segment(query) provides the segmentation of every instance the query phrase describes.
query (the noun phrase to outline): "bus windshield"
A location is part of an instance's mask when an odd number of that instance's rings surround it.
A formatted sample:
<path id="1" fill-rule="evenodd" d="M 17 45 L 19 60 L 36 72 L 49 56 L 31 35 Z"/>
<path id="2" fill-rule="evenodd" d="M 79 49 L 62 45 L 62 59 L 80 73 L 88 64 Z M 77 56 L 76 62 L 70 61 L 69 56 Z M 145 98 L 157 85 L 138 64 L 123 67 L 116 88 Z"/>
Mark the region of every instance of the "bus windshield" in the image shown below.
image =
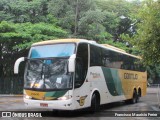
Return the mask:
<path id="1" fill-rule="evenodd" d="M 73 53 L 74 55 L 75 48 L 75 44 L 71 43 L 66 43 L 68 44 L 57 44 L 38 46 L 34 46 L 31 48 L 26 67 L 25 74 L 25 83 L 24 88 L 33 89 L 54 90 L 52 89 L 68 89 L 72 88 L 72 78 L 70 73 L 68 73 L 67 67 L 68 61 L 69 55 L 70 57 Z"/>
<path id="2" fill-rule="evenodd" d="M 74 52 L 75 48 L 75 44 L 73 43 L 67 43 L 65 44 L 58 44 L 46 45 L 38 46 L 34 46 L 31 48 L 29 58 L 47 58 L 52 57 L 50 58 L 55 57 L 67 57 L 71 56 Z"/>
<path id="3" fill-rule="evenodd" d="M 55 58 L 57 59 L 29 59 L 27 63 L 26 71 L 25 72 L 25 83 L 24 88 L 35 89 L 51 90 L 56 89 L 67 89 L 72 88 L 72 83 L 71 74 L 69 73 L 67 73 L 67 59 L 63 59 L 57 58 L 59 59 Z"/>

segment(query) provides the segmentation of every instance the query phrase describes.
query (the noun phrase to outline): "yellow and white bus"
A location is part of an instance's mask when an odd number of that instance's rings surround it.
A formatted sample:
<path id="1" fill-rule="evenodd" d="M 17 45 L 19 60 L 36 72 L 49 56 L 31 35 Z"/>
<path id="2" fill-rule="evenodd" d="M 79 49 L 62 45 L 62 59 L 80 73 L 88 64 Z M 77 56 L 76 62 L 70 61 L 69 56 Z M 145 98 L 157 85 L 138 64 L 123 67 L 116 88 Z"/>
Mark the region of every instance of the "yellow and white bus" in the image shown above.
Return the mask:
<path id="1" fill-rule="evenodd" d="M 19 63 L 26 60 L 26 64 L 24 78 L 24 99 L 25 105 L 29 107 L 40 108 L 45 108 L 59 110 L 73 110 L 85 108 L 89 107 L 91 111 L 99 111 L 100 105 L 113 102 L 122 101 L 124 100 L 129 102 L 134 103 L 138 102 L 139 97 L 146 95 L 147 81 L 147 73 L 139 63 L 139 61 L 141 58 L 127 53 L 123 50 L 117 48 L 106 44 L 97 44 L 96 42 L 87 40 L 79 39 L 60 39 L 58 40 L 52 40 L 39 42 L 32 45 L 29 54 L 27 58 L 23 57 L 19 58 L 15 63 L 14 70 L 15 73 L 18 73 Z"/>

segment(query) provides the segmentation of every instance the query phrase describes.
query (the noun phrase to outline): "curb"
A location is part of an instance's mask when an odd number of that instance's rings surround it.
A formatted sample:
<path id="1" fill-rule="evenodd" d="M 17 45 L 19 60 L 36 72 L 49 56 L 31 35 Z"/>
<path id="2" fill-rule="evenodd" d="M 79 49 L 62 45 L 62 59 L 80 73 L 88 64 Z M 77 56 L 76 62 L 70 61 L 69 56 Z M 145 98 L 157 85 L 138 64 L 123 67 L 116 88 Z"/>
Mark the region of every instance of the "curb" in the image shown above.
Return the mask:
<path id="1" fill-rule="evenodd" d="M 23 94 L 0 94 L 0 97 L 23 97 Z"/>

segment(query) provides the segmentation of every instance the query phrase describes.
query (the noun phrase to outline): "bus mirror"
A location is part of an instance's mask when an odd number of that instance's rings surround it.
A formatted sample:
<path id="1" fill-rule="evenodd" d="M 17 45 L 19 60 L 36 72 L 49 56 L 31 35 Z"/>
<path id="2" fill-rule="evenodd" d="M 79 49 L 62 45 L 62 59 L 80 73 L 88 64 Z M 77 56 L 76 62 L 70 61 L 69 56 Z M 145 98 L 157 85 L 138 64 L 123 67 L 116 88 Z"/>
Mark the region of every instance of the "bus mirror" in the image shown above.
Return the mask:
<path id="1" fill-rule="evenodd" d="M 70 56 L 68 66 L 68 72 L 74 72 L 75 70 L 75 61 L 76 55 L 74 54 Z"/>
<path id="2" fill-rule="evenodd" d="M 14 74 L 18 74 L 19 70 L 19 64 L 24 61 L 25 61 L 25 57 L 21 57 L 17 59 L 14 65 Z"/>

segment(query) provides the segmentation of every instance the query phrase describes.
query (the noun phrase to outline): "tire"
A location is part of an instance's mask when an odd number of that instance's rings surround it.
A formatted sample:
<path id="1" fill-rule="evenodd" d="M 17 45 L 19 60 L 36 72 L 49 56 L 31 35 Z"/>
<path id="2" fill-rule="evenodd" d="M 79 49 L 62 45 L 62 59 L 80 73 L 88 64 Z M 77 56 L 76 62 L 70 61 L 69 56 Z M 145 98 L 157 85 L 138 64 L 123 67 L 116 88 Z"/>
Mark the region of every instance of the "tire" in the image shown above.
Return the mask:
<path id="1" fill-rule="evenodd" d="M 136 103 L 138 103 L 140 99 L 140 95 L 141 94 L 137 93 L 137 99 Z"/>
<path id="2" fill-rule="evenodd" d="M 134 90 L 133 94 L 133 98 L 131 99 L 131 103 L 134 104 L 138 102 L 138 96 L 136 90 Z"/>
<path id="3" fill-rule="evenodd" d="M 139 88 L 137 95 L 137 102 L 139 102 L 141 95 L 141 89 Z"/>
<path id="4" fill-rule="evenodd" d="M 138 102 L 139 96 L 137 94 L 136 90 L 134 90 L 132 99 L 126 100 L 125 101 L 126 104 L 134 104 Z"/>
<path id="5" fill-rule="evenodd" d="M 91 103 L 90 112 L 93 113 L 98 112 L 100 109 L 100 99 L 97 94 L 94 93 L 92 96 Z"/>

